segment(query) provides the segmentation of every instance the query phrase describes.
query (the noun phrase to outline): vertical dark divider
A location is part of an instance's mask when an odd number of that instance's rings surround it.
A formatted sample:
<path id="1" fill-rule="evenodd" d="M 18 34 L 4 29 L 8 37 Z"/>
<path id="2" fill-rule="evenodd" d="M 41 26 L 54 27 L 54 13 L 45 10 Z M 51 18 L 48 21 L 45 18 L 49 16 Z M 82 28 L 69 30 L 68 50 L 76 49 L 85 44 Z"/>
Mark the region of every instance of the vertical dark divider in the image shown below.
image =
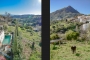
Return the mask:
<path id="1" fill-rule="evenodd" d="M 50 60 L 50 1 L 48 0 L 42 0 L 42 60 Z"/>

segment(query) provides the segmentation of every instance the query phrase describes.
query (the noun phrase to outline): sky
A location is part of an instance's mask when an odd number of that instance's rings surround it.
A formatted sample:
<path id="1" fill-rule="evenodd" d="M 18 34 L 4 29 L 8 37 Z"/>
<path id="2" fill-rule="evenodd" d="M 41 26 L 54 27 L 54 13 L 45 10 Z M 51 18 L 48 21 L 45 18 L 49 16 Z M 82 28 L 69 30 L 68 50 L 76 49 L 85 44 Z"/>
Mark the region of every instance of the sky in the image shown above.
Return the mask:
<path id="1" fill-rule="evenodd" d="M 50 13 L 55 11 L 59 9 L 61 9 L 70 5 L 71 6 L 79 12 L 85 14 L 90 14 L 90 0 L 50 0 Z"/>
<path id="2" fill-rule="evenodd" d="M 26 14 L 32 14 L 39 15 L 37 14 L 41 15 L 41 0 L 0 0 L 0 14 L 5 14 L 5 12 L 7 12 L 11 14 L 15 14 L 19 15 Z"/>

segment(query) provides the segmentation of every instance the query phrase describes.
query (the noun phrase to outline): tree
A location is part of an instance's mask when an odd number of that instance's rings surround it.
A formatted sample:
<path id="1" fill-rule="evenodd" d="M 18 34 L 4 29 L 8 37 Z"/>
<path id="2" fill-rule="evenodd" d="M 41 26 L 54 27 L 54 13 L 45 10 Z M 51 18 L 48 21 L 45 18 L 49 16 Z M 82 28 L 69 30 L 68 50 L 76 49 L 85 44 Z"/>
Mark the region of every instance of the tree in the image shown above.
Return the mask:
<path id="1" fill-rule="evenodd" d="M 32 50 L 36 49 L 35 48 L 35 44 L 34 39 L 31 47 Z"/>
<path id="2" fill-rule="evenodd" d="M 4 30 L 6 31 L 8 27 L 7 24 L 4 24 Z"/>
<path id="3" fill-rule="evenodd" d="M 13 42 L 13 53 L 16 54 L 17 54 L 17 30 L 15 29 L 14 37 Z"/>
<path id="4" fill-rule="evenodd" d="M 7 19 L 6 18 L 6 23 L 8 23 L 8 21 L 11 21 L 10 14 L 10 13 L 5 12 L 6 17 Z"/>
<path id="5" fill-rule="evenodd" d="M 77 38 L 79 35 L 79 33 L 77 32 L 75 32 L 71 30 L 70 30 L 65 33 L 67 41 L 68 40 L 77 39 Z"/>
<path id="6" fill-rule="evenodd" d="M 66 21 L 67 23 L 67 18 Z"/>
<path id="7" fill-rule="evenodd" d="M 16 25 L 16 33 L 18 37 L 18 22 L 17 19 L 15 23 Z"/>
<path id="8" fill-rule="evenodd" d="M 57 34 L 53 33 L 54 34 L 50 35 L 50 40 L 59 39 L 59 36 Z"/>
<path id="9" fill-rule="evenodd" d="M 39 44 L 40 48 L 42 45 L 42 41 L 40 41 Z"/>
<path id="10" fill-rule="evenodd" d="M 55 26 L 53 26 L 52 27 L 55 31 Z"/>
<path id="11" fill-rule="evenodd" d="M 89 23 L 89 21 L 84 22 L 87 23 Z"/>
<path id="12" fill-rule="evenodd" d="M 77 24 L 76 28 L 76 32 L 79 32 L 79 26 Z"/>

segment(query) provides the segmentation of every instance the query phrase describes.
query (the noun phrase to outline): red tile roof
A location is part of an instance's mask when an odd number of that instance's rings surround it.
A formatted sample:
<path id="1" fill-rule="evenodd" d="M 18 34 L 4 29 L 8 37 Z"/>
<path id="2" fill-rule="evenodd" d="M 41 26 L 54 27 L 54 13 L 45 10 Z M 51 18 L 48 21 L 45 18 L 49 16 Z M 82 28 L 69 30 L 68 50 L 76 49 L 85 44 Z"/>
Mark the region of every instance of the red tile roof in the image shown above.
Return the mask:
<path id="1" fill-rule="evenodd" d="M 5 57 L 0 55 L 0 60 L 6 60 L 6 58 Z"/>

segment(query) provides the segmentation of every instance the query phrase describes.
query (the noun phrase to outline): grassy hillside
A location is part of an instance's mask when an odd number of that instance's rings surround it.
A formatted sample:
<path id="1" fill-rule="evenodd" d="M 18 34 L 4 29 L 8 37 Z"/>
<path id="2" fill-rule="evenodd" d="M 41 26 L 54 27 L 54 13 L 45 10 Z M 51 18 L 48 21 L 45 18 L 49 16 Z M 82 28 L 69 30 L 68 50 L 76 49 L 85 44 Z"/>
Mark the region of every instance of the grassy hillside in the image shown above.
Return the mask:
<path id="1" fill-rule="evenodd" d="M 75 22 L 73 21 L 68 21 L 63 20 L 59 21 L 52 21 L 50 24 L 50 41 L 53 40 L 59 39 L 58 38 L 59 36 L 60 40 L 62 37 L 63 39 L 60 44 L 60 47 L 58 43 L 58 42 L 54 44 L 50 44 L 50 60 L 90 60 L 90 56 L 89 58 L 90 52 L 90 37 L 89 39 L 90 33 L 90 27 L 85 31 L 84 31 L 80 29 L 82 25 L 82 23 Z M 74 55 L 71 50 L 71 46 L 76 46 L 76 52 Z"/>
<path id="2" fill-rule="evenodd" d="M 41 47 L 39 46 L 40 40 L 41 42 L 40 32 L 36 32 L 32 30 L 31 32 L 28 32 L 27 29 L 24 29 L 24 30 L 19 27 L 18 28 L 19 36 L 17 38 L 17 44 L 20 45 L 21 50 L 20 51 L 20 55 L 21 59 L 29 60 L 27 59 L 32 60 L 37 60 L 35 59 L 40 60 L 41 60 Z M 6 30 L 9 34 L 9 32 L 13 32 L 15 30 L 15 26 L 7 26 L 7 30 Z M 32 43 L 35 42 L 35 48 L 36 49 L 32 50 L 31 46 L 32 48 Z"/>
<path id="3" fill-rule="evenodd" d="M 89 43 L 85 42 L 79 42 L 77 41 L 78 42 L 74 41 L 70 42 L 72 41 L 67 41 L 67 43 L 59 46 L 60 45 L 55 45 L 56 49 L 53 49 L 54 44 L 53 46 L 51 43 L 50 48 L 50 60 L 90 60 L 90 56 L 89 58 L 90 52 L 90 40 Z M 72 54 L 71 47 L 72 45 L 76 45 L 77 49 L 76 48 L 76 53 L 74 54 Z"/>

